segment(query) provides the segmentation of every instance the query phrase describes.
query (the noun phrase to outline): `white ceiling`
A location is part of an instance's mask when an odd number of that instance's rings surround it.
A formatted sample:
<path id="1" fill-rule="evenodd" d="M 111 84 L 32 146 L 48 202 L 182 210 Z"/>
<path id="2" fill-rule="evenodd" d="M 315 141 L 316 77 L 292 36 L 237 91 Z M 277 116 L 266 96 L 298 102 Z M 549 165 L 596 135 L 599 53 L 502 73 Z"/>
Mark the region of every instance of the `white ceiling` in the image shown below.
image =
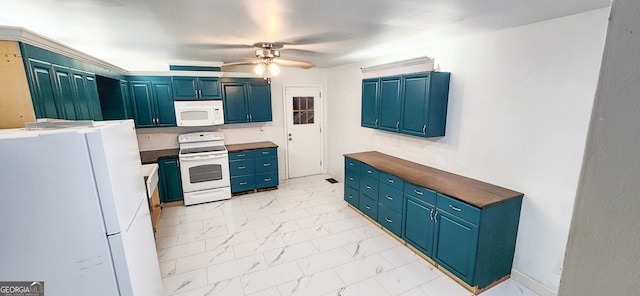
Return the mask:
<path id="1" fill-rule="evenodd" d="M 168 61 L 175 60 L 232 62 L 253 57 L 252 44 L 263 41 L 288 43 L 281 52 L 282 58 L 309 61 L 318 67 L 330 67 L 380 57 L 395 48 L 426 46 L 431 41 L 523 25 L 609 6 L 609 0 L 243 0 L 3 0 L 0 16 L 0 24 L 23 27 L 123 68 L 131 71 L 166 70 Z"/>

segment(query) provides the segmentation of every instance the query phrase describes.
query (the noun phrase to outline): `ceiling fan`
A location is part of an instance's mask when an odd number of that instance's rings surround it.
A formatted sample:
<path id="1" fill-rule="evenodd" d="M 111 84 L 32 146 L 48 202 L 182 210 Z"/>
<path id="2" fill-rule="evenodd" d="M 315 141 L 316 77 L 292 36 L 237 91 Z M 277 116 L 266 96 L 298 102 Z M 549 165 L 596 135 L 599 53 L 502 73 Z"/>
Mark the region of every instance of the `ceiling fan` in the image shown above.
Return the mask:
<path id="1" fill-rule="evenodd" d="M 284 43 L 280 42 L 276 42 L 272 43 L 268 42 L 259 42 L 251 45 L 256 48 L 255 53 L 256 58 L 252 59 L 248 59 L 238 62 L 224 63 L 222 67 L 241 65 L 257 65 L 252 69 L 256 74 L 262 76 L 266 74 L 269 76 L 277 76 L 280 72 L 280 66 L 301 68 L 306 69 L 313 67 L 312 63 L 305 61 L 289 60 L 280 58 L 280 53 L 279 49 L 283 48 Z"/>

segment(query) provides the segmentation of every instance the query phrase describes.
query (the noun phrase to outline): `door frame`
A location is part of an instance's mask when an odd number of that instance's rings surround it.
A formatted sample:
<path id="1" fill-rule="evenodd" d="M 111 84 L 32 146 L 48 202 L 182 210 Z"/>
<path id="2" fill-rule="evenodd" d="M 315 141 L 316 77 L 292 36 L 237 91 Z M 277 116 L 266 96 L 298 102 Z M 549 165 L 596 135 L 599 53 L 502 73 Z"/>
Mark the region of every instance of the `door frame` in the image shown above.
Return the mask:
<path id="1" fill-rule="evenodd" d="M 285 173 L 286 179 L 290 179 L 289 170 L 289 145 L 288 136 L 289 128 L 287 119 L 289 115 L 287 112 L 287 88 L 317 88 L 320 93 L 320 112 L 315 112 L 314 119 L 319 120 L 321 128 L 320 143 L 320 155 L 322 164 L 321 169 L 321 174 L 326 174 L 327 170 L 324 144 L 326 135 L 325 113 L 326 95 L 323 84 L 283 84 L 282 87 L 283 128 L 284 150 L 285 157 L 284 161 L 285 165 Z"/>

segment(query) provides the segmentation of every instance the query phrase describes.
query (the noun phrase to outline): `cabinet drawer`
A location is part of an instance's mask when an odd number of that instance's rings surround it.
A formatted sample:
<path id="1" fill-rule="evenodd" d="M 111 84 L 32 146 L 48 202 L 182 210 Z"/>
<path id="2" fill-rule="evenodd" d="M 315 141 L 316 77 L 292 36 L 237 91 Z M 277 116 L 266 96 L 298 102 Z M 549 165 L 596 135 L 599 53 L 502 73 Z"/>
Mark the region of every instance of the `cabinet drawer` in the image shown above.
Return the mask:
<path id="1" fill-rule="evenodd" d="M 410 195 L 430 204 L 435 205 L 436 203 L 436 192 L 426 188 L 409 183 L 405 183 L 404 189 L 404 193 Z"/>
<path id="2" fill-rule="evenodd" d="M 442 194 L 437 194 L 437 210 L 446 212 L 456 217 L 460 218 L 469 222 L 473 224 L 478 225 L 480 219 L 481 213 L 480 209 Z"/>
<path id="3" fill-rule="evenodd" d="M 230 181 L 231 185 L 231 189 L 232 193 L 239 192 L 256 189 L 255 188 L 255 175 L 247 175 L 245 176 L 233 177 L 232 176 Z"/>
<path id="4" fill-rule="evenodd" d="M 254 174 L 255 172 L 255 163 L 254 159 L 245 159 L 247 160 L 242 160 L 230 161 L 229 163 L 230 171 L 230 175 L 233 176 L 238 176 L 250 174 Z"/>
<path id="5" fill-rule="evenodd" d="M 360 169 L 360 162 L 350 158 L 345 158 L 345 168 L 348 169 L 355 169 L 355 171 L 359 173 Z"/>
<path id="6" fill-rule="evenodd" d="M 360 193 L 363 195 L 367 195 L 371 198 L 376 200 L 376 204 L 377 203 L 378 193 L 379 184 L 377 179 L 374 179 L 370 177 L 365 176 L 361 176 L 359 190 L 360 188 Z"/>
<path id="7" fill-rule="evenodd" d="M 259 158 L 260 157 L 276 157 L 277 155 L 277 149 L 275 148 L 267 148 L 263 149 L 258 149 L 253 151 L 255 157 Z"/>
<path id="8" fill-rule="evenodd" d="M 385 206 L 391 210 L 397 213 L 402 213 L 402 206 L 403 202 L 402 200 L 403 196 L 403 192 L 388 185 L 383 183 L 381 183 L 379 187 L 379 192 L 378 199 L 379 203 Z"/>
<path id="9" fill-rule="evenodd" d="M 376 169 L 366 164 L 361 164 L 360 173 L 361 171 L 361 176 L 368 176 L 376 180 L 380 179 L 379 178 L 379 171 Z"/>
<path id="10" fill-rule="evenodd" d="M 271 171 L 273 172 L 259 173 L 255 175 L 255 180 L 256 188 L 264 188 L 277 186 L 279 184 L 278 179 L 278 172 L 276 171 Z"/>
<path id="11" fill-rule="evenodd" d="M 378 208 L 378 214 L 377 221 L 385 228 L 389 230 L 395 234 L 400 237 L 402 234 L 402 222 L 401 215 L 394 211 L 388 208 L 381 204 Z"/>
<path id="12" fill-rule="evenodd" d="M 377 220 L 378 205 L 377 201 L 374 200 L 366 196 L 361 194 L 359 198 L 359 203 L 358 209 L 371 218 L 375 220 Z"/>
<path id="13" fill-rule="evenodd" d="M 274 157 L 260 157 L 255 159 L 255 172 L 258 173 L 277 171 L 278 169 L 277 156 L 272 156 Z"/>
<path id="14" fill-rule="evenodd" d="M 379 180 L 381 184 L 386 184 L 399 190 L 403 190 L 404 186 L 404 180 L 401 179 L 393 175 L 388 174 L 383 172 L 380 172 L 379 176 Z"/>
<path id="15" fill-rule="evenodd" d="M 239 160 L 251 158 L 254 158 L 255 150 L 244 150 L 246 151 L 230 152 L 228 154 L 230 162 L 231 161 L 235 160 Z"/>
<path id="16" fill-rule="evenodd" d="M 360 188 L 359 187 L 359 182 L 360 178 L 359 171 L 350 167 L 345 167 L 345 184 L 356 189 Z"/>
<path id="17" fill-rule="evenodd" d="M 347 185 L 344 189 L 344 200 L 351 204 L 352 205 L 357 208 L 359 205 L 359 194 L 358 190 L 353 188 Z"/>

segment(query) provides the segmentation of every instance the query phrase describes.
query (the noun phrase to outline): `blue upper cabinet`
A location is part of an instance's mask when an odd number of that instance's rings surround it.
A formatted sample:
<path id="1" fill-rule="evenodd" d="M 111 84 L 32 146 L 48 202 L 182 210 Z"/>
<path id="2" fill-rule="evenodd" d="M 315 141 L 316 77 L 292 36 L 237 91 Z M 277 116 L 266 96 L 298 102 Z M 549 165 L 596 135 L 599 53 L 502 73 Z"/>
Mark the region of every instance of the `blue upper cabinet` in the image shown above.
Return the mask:
<path id="1" fill-rule="evenodd" d="M 174 100 L 187 100 L 210 99 L 221 99 L 222 95 L 221 93 L 220 80 L 218 77 L 199 77 L 175 76 L 172 79 L 174 95 Z"/>
<path id="2" fill-rule="evenodd" d="M 130 88 L 130 94 L 133 104 L 133 110 L 136 127 L 167 127 L 176 126 L 175 111 L 170 77 L 132 77 L 129 82 Z"/>
<path id="3" fill-rule="evenodd" d="M 223 107 L 225 118 L 225 123 L 237 123 L 260 122 L 265 122 L 272 121 L 272 110 L 270 84 L 262 79 L 234 78 L 227 78 L 222 81 Z"/>
<path id="4" fill-rule="evenodd" d="M 29 68 L 27 74 L 30 84 L 30 91 L 37 119 L 38 118 L 63 118 L 62 111 L 57 107 L 62 106 L 62 102 L 58 103 L 56 101 L 56 94 L 54 72 L 52 64 L 35 60 L 28 59 L 27 63 Z"/>
<path id="5" fill-rule="evenodd" d="M 379 123 L 379 113 L 378 90 L 380 81 L 377 77 L 373 79 L 364 79 L 362 83 L 362 99 L 361 126 L 373 128 L 377 128 Z"/>
<path id="6" fill-rule="evenodd" d="M 403 116 L 401 132 L 412 135 L 424 137 L 437 137 L 445 135 L 446 120 L 450 74 L 445 72 L 428 72 L 411 75 L 404 76 L 403 96 L 404 104 L 402 112 Z"/>
<path id="7" fill-rule="evenodd" d="M 384 130 L 393 131 L 400 131 L 401 107 L 401 76 L 396 76 L 394 77 L 385 77 L 380 80 L 380 96 L 379 100 L 380 104 L 380 113 L 379 128 Z"/>
<path id="8" fill-rule="evenodd" d="M 439 137 L 445 135 L 446 120 L 450 74 L 446 72 L 423 72 L 398 76 L 364 79 L 363 83 L 362 104 L 362 126 L 422 137 Z"/>

